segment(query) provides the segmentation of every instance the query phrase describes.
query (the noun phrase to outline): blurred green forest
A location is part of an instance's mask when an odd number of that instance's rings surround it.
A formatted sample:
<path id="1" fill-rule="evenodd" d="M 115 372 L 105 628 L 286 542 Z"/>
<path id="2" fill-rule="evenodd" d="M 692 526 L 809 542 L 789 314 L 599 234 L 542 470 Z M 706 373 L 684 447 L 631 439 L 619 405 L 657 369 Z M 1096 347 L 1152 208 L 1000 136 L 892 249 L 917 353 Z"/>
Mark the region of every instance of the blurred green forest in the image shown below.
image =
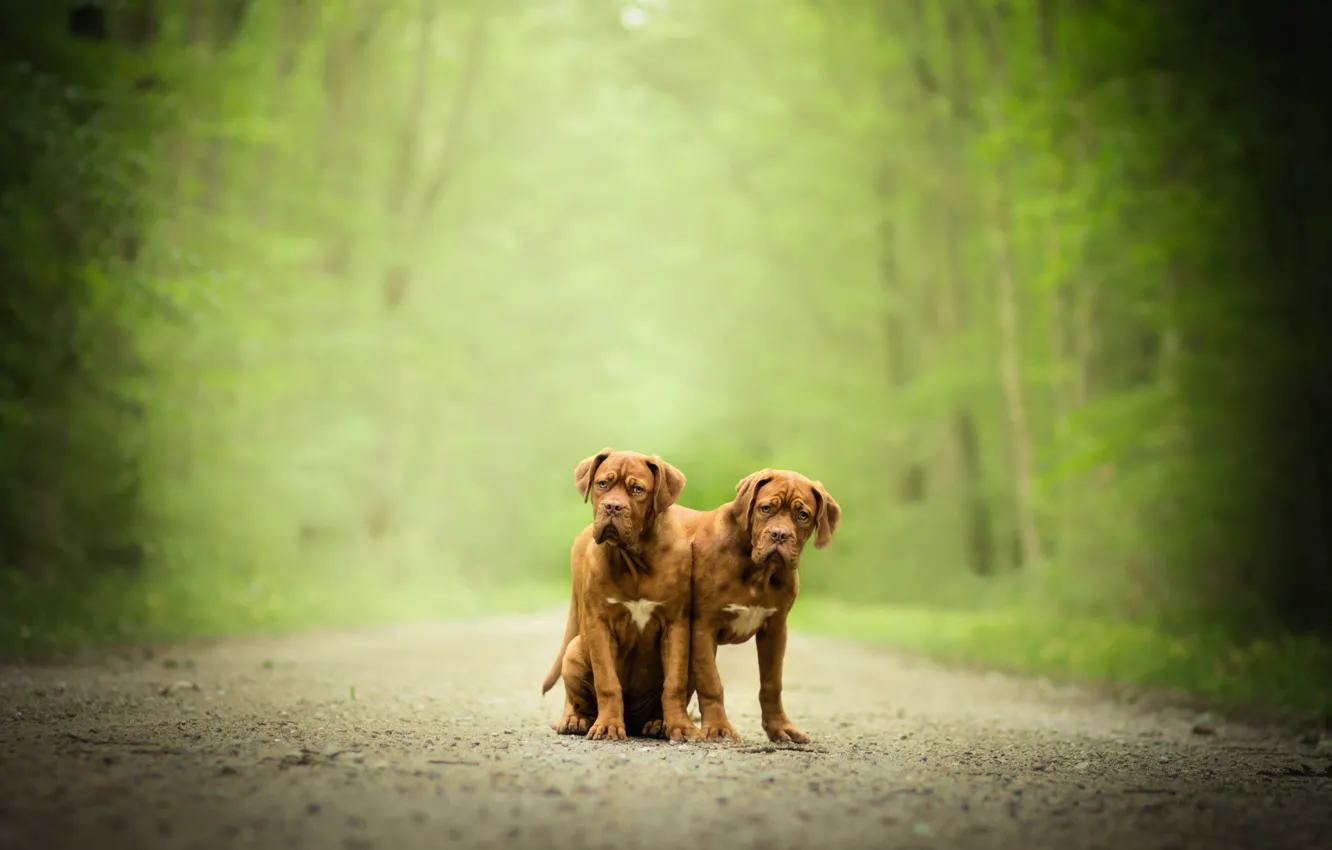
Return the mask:
<path id="1" fill-rule="evenodd" d="M 1332 712 L 1332 548 L 1318 495 L 1327 479 L 1324 315 L 1284 282 L 1324 257 L 1326 213 L 1301 208 L 1274 224 L 1264 192 L 1293 176 L 1291 140 L 1265 128 L 1301 117 L 1234 107 L 1263 69 L 1224 51 L 1224 21 L 1205 43 L 1181 5 L 1063 0 L 380 0 L 111 0 L 23 11 L 3 34 L 0 253 L 9 290 L 0 324 L 0 646 L 21 651 L 104 642 L 543 609 L 567 594 L 567 545 L 588 516 L 572 485 L 572 466 L 604 445 L 661 454 L 689 476 L 681 503 L 706 509 L 731 498 L 738 479 L 760 466 L 792 467 L 824 482 L 846 511 L 833 546 L 806 559 L 799 626 L 1047 672 L 1185 688 Z"/>

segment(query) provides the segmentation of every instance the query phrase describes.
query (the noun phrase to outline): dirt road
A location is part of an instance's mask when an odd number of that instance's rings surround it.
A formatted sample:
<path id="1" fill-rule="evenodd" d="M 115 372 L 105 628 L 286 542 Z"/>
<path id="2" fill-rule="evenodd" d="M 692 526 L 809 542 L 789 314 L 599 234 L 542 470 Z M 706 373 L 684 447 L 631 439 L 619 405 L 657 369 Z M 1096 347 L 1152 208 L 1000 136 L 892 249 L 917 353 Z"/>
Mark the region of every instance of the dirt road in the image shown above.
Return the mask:
<path id="1" fill-rule="evenodd" d="M 678 745 L 642 740 L 606 744 L 556 736 L 550 729 L 561 688 L 540 699 L 538 686 L 557 645 L 563 613 L 546 616 L 439 626 L 176 646 L 128 657 L 91 656 L 67 666 L 0 668 L 0 847 L 7 848 L 437 848 L 833 848 L 950 847 L 1259 848 L 1332 847 L 1332 746 L 1301 730 L 1212 721 L 1195 731 L 1197 711 L 1125 702 L 1083 690 L 945 668 L 850 644 L 793 635 L 787 666 L 787 706 L 815 741 L 804 748 L 770 746 L 758 726 L 753 647 L 722 649 L 730 714 L 746 741 L 738 745 Z"/>

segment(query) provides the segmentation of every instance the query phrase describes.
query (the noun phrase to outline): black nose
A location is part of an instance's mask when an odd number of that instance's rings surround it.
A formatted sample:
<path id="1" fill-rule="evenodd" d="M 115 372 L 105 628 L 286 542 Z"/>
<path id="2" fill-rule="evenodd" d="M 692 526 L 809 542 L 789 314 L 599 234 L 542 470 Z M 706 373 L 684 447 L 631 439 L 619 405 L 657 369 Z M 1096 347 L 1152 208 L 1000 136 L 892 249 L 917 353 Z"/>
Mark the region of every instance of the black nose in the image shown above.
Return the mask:
<path id="1" fill-rule="evenodd" d="M 620 502 L 603 502 L 602 507 L 605 512 L 610 515 L 616 515 L 623 512 L 627 508 L 627 504 Z"/>
<path id="2" fill-rule="evenodd" d="M 785 543 L 793 537 L 792 531 L 780 528 L 773 528 L 768 530 L 768 534 L 775 543 L 780 544 Z"/>

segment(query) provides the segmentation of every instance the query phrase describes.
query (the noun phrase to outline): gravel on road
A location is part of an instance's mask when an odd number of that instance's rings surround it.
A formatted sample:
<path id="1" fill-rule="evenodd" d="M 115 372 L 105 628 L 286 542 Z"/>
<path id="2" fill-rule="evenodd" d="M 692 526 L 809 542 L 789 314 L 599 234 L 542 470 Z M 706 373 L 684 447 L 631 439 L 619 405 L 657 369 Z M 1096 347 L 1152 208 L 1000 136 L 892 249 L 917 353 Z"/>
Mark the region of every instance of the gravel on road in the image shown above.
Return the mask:
<path id="1" fill-rule="evenodd" d="M 86 652 L 65 664 L 0 666 L 0 848 L 319 848 L 398 850 L 408 848 L 802 848 L 1209 848 L 1332 848 L 1332 739 L 1286 723 L 1242 723 L 1159 698 L 1125 699 L 1097 689 L 953 668 L 856 644 L 795 634 L 790 639 L 784 695 L 789 714 L 814 740 L 807 746 L 769 745 L 759 726 L 754 646 L 724 647 L 719 653 L 729 714 L 745 740 L 737 744 L 670 744 L 660 741 L 594 742 L 554 734 L 563 688 L 540 697 L 540 682 L 559 643 L 564 612 L 536 616 L 282 637 L 231 639 L 122 651 Z"/>

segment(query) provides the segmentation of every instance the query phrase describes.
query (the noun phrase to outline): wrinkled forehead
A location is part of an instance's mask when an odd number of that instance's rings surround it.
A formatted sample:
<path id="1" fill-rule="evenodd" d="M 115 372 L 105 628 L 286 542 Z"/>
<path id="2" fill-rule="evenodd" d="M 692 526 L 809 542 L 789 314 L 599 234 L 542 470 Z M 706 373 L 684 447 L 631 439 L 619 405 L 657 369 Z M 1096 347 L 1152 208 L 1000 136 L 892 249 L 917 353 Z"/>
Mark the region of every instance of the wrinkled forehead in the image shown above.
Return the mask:
<path id="1" fill-rule="evenodd" d="M 597 471 L 598 479 L 612 474 L 619 480 L 634 478 L 640 481 L 650 483 L 653 478 L 653 474 L 647 463 L 645 456 L 637 453 L 623 452 L 616 452 L 603 461 Z"/>
<path id="2" fill-rule="evenodd" d="M 812 505 L 816 504 L 813 488 L 810 481 L 802 476 L 794 473 L 778 471 L 773 478 L 762 485 L 756 493 L 756 501 L 774 498 L 780 498 L 783 503 L 788 504 L 798 500 L 807 505 Z"/>

